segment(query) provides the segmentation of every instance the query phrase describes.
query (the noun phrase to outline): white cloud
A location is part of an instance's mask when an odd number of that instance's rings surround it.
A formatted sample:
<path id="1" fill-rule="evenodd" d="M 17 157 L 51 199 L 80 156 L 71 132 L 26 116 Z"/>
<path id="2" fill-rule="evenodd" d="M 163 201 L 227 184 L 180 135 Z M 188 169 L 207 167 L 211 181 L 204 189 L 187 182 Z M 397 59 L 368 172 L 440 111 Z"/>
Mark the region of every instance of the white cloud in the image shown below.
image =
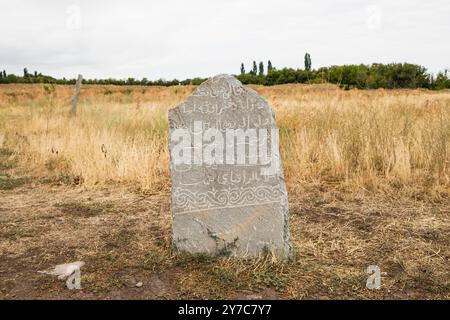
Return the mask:
<path id="1" fill-rule="evenodd" d="M 241 61 L 249 68 L 252 60 L 272 60 L 275 66 L 300 67 L 303 61 L 305 51 L 312 53 L 313 67 L 349 63 L 394 62 L 410 62 L 424 65 L 434 72 L 450 67 L 450 43 L 447 38 L 450 33 L 450 3 L 445 0 L 425 1 L 412 0 L 387 1 L 325 0 L 308 1 L 288 0 L 267 1 L 257 0 L 231 0 L 226 1 L 208 0 L 122 1 L 50 0 L 44 1 L 0 0 L 0 31 L 0 69 L 6 68 L 10 72 L 20 73 L 23 67 L 60 77 L 75 77 L 79 72 L 88 77 L 180 78 L 211 75 L 219 73 L 238 73 Z M 79 6 L 80 12 L 79 20 L 75 15 Z"/>

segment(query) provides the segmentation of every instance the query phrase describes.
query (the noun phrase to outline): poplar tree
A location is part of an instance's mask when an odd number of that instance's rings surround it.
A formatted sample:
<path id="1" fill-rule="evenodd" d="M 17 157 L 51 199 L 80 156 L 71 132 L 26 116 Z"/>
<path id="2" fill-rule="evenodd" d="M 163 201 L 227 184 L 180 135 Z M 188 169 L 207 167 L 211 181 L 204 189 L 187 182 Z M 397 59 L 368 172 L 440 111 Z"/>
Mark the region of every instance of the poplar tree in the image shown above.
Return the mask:
<path id="1" fill-rule="evenodd" d="M 263 62 L 260 62 L 259 65 L 259 76 L 263 76 L 264 74 L 264 66 Z"/>
<path id="2" fill-rule="evenodd" d="M 309 53 L 306 53 L 304 59 L 304 63 L 305 69 L 306 71 L 310 71 L 311 69 L 311 58 Z"/>
<path id="3" fill-rule="evenodd" d="M 241 74 L 245 74 L 245 70 L 244 63 L 241 63 L 241 67 L 240 70 Z"/>
<path id="4" fill-rule="evenodd" d="M 272 64 L 270 60 L 268 60 L 267 68 L 267 72 L 270 73 L 273 69 L 273 68 Z"/>
<path id="5" fill-rule="evenodd" d="M 257 66 L 256 61 L 253 61 L 253 65 L 252 74 L 255 75 L 257 74 Z"/>

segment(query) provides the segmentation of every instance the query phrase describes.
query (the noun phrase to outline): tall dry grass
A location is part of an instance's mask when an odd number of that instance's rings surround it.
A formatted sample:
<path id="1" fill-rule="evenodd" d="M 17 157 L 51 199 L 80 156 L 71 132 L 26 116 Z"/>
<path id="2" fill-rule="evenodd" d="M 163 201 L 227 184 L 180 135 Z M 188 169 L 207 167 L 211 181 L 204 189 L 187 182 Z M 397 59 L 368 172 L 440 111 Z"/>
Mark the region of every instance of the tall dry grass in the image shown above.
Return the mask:
<path id="1" fill-rule="evenodd" d="M 450 134 L 450 91 L 433 92 L 421 90 L 344 91 L 330 85 L 284 85 L 272 87 L 254 87 L 274 106 L 281 135 L 281 148 L 287 182 L 292 186 L 305 181 L 315 181 L 367 188 L 377 188 L 410 186 L 428 189 L 449 189 Z M 78 116 L 72 118 L 68 117 L 69 103 L 74 88 L 63 86 L 52 87 L 40 85 L 1 85 L 0 90 L 0 147 L 10 148 L 23 155 L 22 168 L 36 173 L 74 176 L 87 186 L 116 182 L 136 184 L 144 190 L 167 188 L 169 181 L 167 139 L 167 110 L 184 100 L 192 91 L 194 87 L 173 87 L 167 88 L 141 87 L 87 86 L 82 87 Z"/>

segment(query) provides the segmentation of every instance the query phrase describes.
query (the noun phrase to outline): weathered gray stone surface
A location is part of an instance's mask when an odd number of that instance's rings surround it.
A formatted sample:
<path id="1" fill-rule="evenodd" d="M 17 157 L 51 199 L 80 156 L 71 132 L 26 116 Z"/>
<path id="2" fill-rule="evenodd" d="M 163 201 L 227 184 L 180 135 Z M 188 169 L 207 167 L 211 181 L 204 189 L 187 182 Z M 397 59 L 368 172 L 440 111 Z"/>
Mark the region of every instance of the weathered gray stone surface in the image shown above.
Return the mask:
<path id="1" fill-rule="evenodd" d="M 269 104 L 253 90 L 245 87 L 234 77 L 226 75 L 218 75 L 201 84 L 185 102 L 169 111 L 169 124 L 170 128 L 169 147 L 171 158 L 172 195 L 171 202 L 173 218 L 173 247 L 176 252 L 204 253 L 213 255 L 228 254 L 239 257 L 256 257 L 266 250 L 276 254 L 280 258 L 287 258 L 291 252 L 288 225 L 288 199 L 280 160 L 272 174 L 262 174 L 261 168 L 269 166 L 259 163 L 255 164 L 249 159 L 256 156 L 250 146 L 256 141 L 246 140 L 246 164 L 236 164 L 218 163 L 210 164 L 200 163 L 182 164 L 176 163 L 175 158 L 179 155 L 178 140 L 174 140 L 172 135 L 176 129 L 190 129 L 193 137 L 198 133 L 194 123 L 201 120 L 203 132 L 209 128 L 216 128 L 225 135 L 227 129 L 265 129 L 270 130 L 276 127 L 274 114 Z M 195 155 L 198 147 L 193 138 L 190 145 L 182 150 Z M 271 151 L 272 138 L 269 132 L 266 141 Z M 204 143 L 203 152 L 209 143 Z M 224 149 L 224 160 L 227 151 Z"/>

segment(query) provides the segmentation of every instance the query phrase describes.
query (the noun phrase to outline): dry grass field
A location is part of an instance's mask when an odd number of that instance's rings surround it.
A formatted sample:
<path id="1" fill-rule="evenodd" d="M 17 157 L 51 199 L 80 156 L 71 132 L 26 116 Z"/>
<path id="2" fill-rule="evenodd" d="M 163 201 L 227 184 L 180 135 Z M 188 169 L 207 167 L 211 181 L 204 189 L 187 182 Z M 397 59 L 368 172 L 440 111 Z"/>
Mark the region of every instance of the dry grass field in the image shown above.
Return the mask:
<path id="1" fill-rule="evenodd" d="M 404 90 L 345 91 L 331 85 L 288 85 L 269 87 L 253 87 L 271 103 L 275 110 L 281 138 L 280 144 L 289 196 L 291 237 L 296 254 L 292 261 L 282 262 L 269 255 L 254 261 L 241 261 L 225 257 L 173 256 L 170 249 L 171 241 L 170 186 L 167 143 L 168 137 L 167 110 L 185 99 L 195 87 L 144 87 L 82 86 L 78 115 L 69 117 L 69 108 L 73 87 L 42 85 L 1 85 L 0 90 L 0 299 L 36 298 L 115 299 L 235 298 L 304 299 L 389 299 L 450 299 L 450 91 Z M 87 262 L 82 269 L 82 290 L 74 292 L 65 289 L 64 283 L 36 272 L 57 264 L 79 260 Z M 374 264 L 380 266 L 382 273 L 382 289 L 373 291 L 366 289 L 366 267 Z M 135 287 L 136 282 L 144 282 L 141 288 Z"/>

